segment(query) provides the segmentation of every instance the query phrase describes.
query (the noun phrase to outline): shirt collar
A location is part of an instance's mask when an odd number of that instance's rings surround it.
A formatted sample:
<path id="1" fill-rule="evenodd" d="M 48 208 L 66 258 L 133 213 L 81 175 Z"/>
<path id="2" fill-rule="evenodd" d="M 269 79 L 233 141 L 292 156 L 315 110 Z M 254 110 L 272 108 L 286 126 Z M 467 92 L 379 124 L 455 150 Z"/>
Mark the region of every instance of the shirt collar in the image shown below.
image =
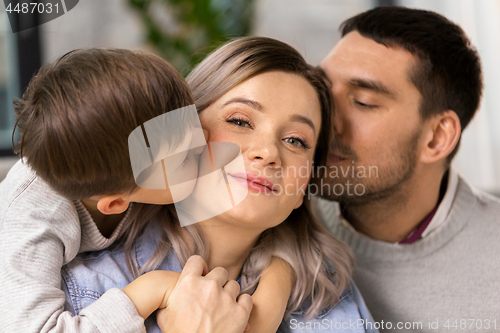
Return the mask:
<path id="1" fill-rule="evenodd" d="M 458 176 L 456 171 L 452 168 L 444 175 L 447 176 L 446 192 L 441 200 L 423 222 L 403 240 L 397 244 L 411 244 L 422 238 L 427 236 L 442 225 L 446 219 L 450 211 L 456 192 L 458 181 Z"/>
<path id="2" fill-rule="evenodd" d="M 415 242 L 421 238 L 423 233 L 427 228 L 434 216 L 439 206 L 439 202 L 431 213 L 427 216 L 425 220 L 418 225 L 418 227 L 413 230 L 406 238 L 399 242 L 397 243 L 400 244 L 411 244 Z"/>
<path id="3" fill-rule="evenodd" d="M 424 238 L 430 234 L 437 230 L 443 225 L 451 210 L 456 193 L 457 189 L 458 181 L 458 174 L 454 168 L 450 167 L 448 174 L 448 180 L 447 189 L 445 194 L 435 213 L 430 222 L 423 232 L 421 237 Z"/>

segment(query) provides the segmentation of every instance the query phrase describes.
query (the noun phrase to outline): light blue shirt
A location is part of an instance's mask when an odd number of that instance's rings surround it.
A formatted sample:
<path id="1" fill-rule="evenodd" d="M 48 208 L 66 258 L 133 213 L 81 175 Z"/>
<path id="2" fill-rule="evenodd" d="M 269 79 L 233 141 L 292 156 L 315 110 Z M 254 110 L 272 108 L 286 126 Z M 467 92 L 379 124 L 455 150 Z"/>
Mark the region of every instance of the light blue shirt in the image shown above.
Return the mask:
<path id="1" fill-rule="evenodd" d="M 125 253 L 123 249 L 108 249 L 103 251 L 82 253 L 61 269 L 63 279 L 62 288 L 66 296 L 65 310 L 68 310 L 77 316 L 81 310 L 95 301 L 109 289 L 114 288 L 123 288 L 131 282 L 133 278 L 127 267 L 125 259 Z M 373 320 L 355 284 L 352 281 L 348 288 L 342 293 L 340 301 L 330 309 L 325 309 L 318 317 L 305 322 L 304 312 L 298 311 L 293 312 L 288 319 L 283 321 L 278 332 L 304 333 L 309 332 L 366 332 L 373 333 L 378 332 L 373 326 Z M 158 223 L 151 222 L 146 228 L 143 234 L 138 240 L 134 251 L 131 256 L 138 268 L 142 267 L 153 253 L 159 242 L 161 233 Z M 175 254 L 171 252 L 156 269 L 180 272 L 182 268 Z M 146 320 L 145 325 L 148 332 L 160 333 L 153 314 Z"/>

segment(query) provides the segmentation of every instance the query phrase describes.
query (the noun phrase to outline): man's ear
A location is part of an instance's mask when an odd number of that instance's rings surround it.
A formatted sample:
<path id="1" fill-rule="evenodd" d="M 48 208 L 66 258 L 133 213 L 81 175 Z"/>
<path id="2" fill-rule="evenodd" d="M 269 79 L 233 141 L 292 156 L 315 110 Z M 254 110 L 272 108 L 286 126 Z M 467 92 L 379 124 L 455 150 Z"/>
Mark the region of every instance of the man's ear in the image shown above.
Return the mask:
<path id="1" fill-rule="evenodd" d="M 103 196 L 98 200 L 97 205 L 98 210 L 102 213 L 106 215 L 116 214 L 120 214 L 127 210 L 130 202 L 128 198 L 124 196 L 119 194 L 113 195 L 107 195 Z"/>
<path id="2" fill-rule="evenodd" d="M 422 163 L 430 164 L 446 158 L 455 148 L 460 138 L 461 130 L 460 120 L 455 111 L 448 110 L 433 117 L 428 121 L 428 125 L 426 128 L 427 133 L 424 134 L 425 142 L 424 148 L 420 156 L 420 159 Z"/>

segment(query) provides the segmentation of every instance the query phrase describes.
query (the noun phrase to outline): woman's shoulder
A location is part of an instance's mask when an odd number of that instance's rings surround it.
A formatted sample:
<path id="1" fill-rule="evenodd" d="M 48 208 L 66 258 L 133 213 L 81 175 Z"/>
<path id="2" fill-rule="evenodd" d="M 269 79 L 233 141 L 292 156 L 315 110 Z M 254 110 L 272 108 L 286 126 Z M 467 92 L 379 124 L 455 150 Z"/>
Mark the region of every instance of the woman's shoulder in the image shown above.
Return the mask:
<path id="1" fill-rule="evenodd" d="M 73 260 L 62 268 L 61 272 L 63 280 L 63 285 L 67 300 L 78 305 L 73 307 L 76 315 L 80 310 L 94 302 L 108 290 L 112 288 L 123 288 L 135 279 L 134 278 L 128 268 L 125 250 L 119 246 L 115 246 L 104 250 L 81 253 Z M 160 226 L 152 221 L 152 223 L 148 223 L 142 235 L 138 238 L 134 248 L 130 255 L 130 260 L 140 269 L 153 254 L 160 240 L 161 231 Z M 171 250 L 167 256 L 163 259 L 155 269 L 175 271 L 182 271 L 177 257 Z"/>
<path id="2" fill-rule="evenodd" d="M 367 308 L 365 303 L 353 281 L 347 287 L 341 294 L 338 302 L 331 307 L 323 310 L 317 317 L 306 321 L 305 312 L 300 310 L 295 311 L 285 320 L 281 324 L 278 332 L 282 333 L 291 332 L 289 333 L 316 332 L 338 332 L 340 331 L 365 333 L 366 332 L 374 333 L 379 331 L 373 328 L 373 320 L 371 315 Z"/>

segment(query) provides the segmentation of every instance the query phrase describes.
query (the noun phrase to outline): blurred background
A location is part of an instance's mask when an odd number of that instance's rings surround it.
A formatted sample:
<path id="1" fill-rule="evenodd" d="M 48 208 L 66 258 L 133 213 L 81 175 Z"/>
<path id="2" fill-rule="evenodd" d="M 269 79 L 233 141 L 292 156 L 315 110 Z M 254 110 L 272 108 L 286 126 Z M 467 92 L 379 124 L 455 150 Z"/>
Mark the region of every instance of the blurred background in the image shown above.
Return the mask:
<path id="1" fill-rule="evenodd" d="M 339 39 L 338 25 L 345 19 L 373 7 L 387 5 L 397 5 L 430 10 L 440 13 L 461 26 L 469 36 L 480 53 L 484 67 L 485 89 L 481 109 L 463 135 L 461 148 L 454 162 L 455 167 L 475 186 L 496 195 L 500 194 L 500 108 L 494 95 L 500 91 L 500 9 L 500 0 L 267 0 L 80 0 L 75 7 L 62 16 L 37 27 L 13 34 L 3 2 L 0 6 L 0 181 L 17 158 L 12 152 L 11 139 L 15 119 L 12 104 L 13 99 L 21 95 L 33 74 L 42 64 L 52 61 L 72 49 L 91 46 L 115 47 L 146 50 L 160 55 L 169 61 L 184 75 L 211 50 L 232 37 L 247 35 L 259 35 L 273 37 L 286 42 L 297 48 L 311 64 L 317 65 Z M 30 19 L 37 21 L 36 13 Z"/>

